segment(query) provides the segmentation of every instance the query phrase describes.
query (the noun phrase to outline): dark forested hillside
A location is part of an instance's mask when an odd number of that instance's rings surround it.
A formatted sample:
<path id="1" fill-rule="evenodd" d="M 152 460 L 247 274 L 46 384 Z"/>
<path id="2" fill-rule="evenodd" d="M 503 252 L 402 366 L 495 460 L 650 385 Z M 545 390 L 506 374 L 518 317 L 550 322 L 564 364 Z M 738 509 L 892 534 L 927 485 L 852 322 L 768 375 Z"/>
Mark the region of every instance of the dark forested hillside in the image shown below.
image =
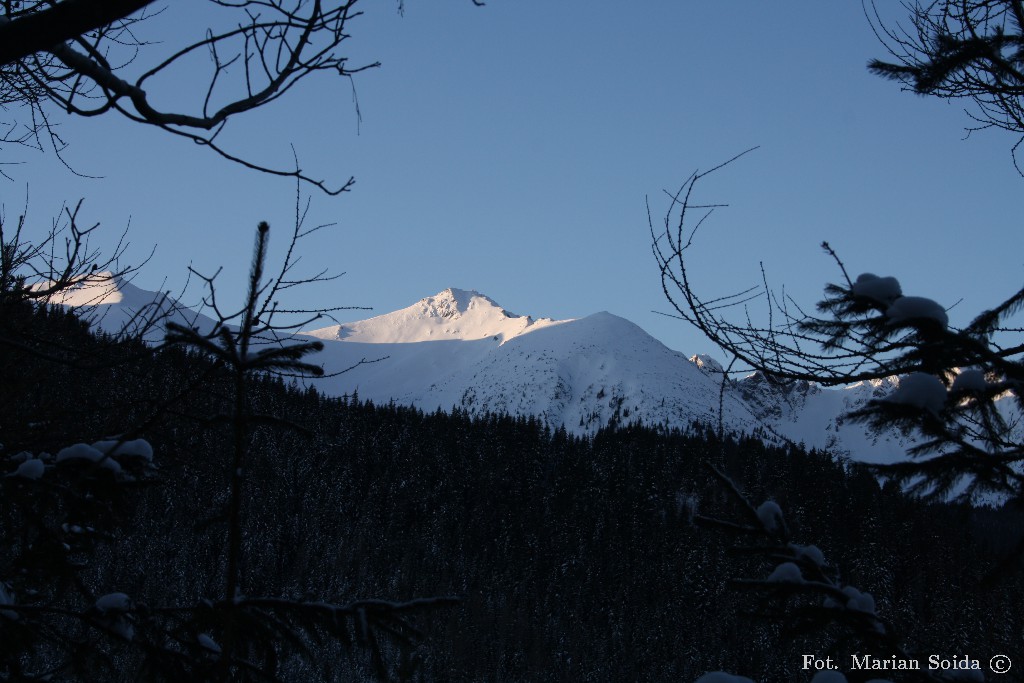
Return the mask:
<path id="1" fill-rule="evenodd" d="M 755 503 L 772 498 L 786 511 L 794 542 L 817 545 L 846 582 L 873 594 L 880 612 L 916 651 L 1014 652 L 1024 625 L 1019 599 L 1024 587 L 1017 571 L 975 591 L 1010 542 L 1020 519 L 1007 512 L 919 504 L 855 466 L 816 452 L 766 446 L 752 437 L 719 439 L 697 424 L 687 433 L 626 427 L 585 440 L 532 420 L 421 412 L 398 406 L 374 406 L 355 397 L 329 398 L 278 378 L 263 378 L 250 391 L 254 414 L 273 416 L 253 433 L 244 512 L 243 593 L 299 600 L 461 598 L 456 606 L 434 607 L 415 617 L 423 637 L 405 653 L 385 644 L 385 655 L 407 659 L 409 676 L 424 681 L 691 681 L 707 670 L 724 668 L 765 681 L 810 680 L 798 667 L 800 652 L 826 653 L 839 634 L 825 632 L 792 641 L 775 621 L 758 619 L 759 603 L 729 580 L 767 574 L 729 535 L 693 524 L 695 512 L 729 519 L 733 501 L 702 464 L 714 461 Z M 41 645 L 22 629 L 32 606 L 87 607 L 100 595 L 118 591 L 144 607 L 132 614 L 139 639 L 159 606 L 196 605 L 221 591 L 230 436 L 216 417 L 226 411 L 227 377 L 213 362 L 194 353 L 94 338 L 68 313 L 25 307 L 2 323 L 10 343 L 0 353 L 0 433 L 5 474 L 15 474 L 23 451 L 37 454 L 122 433 L 144 438 L 154 447 L 156 470 L 140 474 L 91 514 L 92 530 L 70 540 L 79 508 L 53 491 L 74 489 L 76 474 L 0 478 L 3 550 L 0 554 L 0 605 L 24 604 L 24 611 L 0 610 L 0 681 L 45 670 L 58 645 Z M 87 648 L 79 670 L 53 670 L 54 680 L 134 680 L 144 656 L 114 629 L 92 633 L 47 611 L 45 628 Z M 316 655 L 310 663 L 282 647 L 273 669 L 283 680 L 364 680 L 369 674 L 359 645 L 351 656 L 333 644 L 308 642 Z M 63 538 L 62 547 L 42 547 L 45 538 Z"/>

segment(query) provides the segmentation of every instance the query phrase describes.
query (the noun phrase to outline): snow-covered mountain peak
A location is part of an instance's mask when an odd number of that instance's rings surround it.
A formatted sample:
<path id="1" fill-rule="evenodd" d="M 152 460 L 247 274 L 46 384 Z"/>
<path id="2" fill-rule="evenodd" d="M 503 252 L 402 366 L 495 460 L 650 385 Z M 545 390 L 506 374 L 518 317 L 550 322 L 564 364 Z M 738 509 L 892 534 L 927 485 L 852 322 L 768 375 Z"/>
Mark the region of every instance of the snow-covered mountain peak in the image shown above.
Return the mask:
<path id="1" fill-rule="evenodd" d="M 720 363 L 708 354 L 695 354 L 687 359 L 699 369 L 706 374 L 718 375 L 720 376 L 724 373 L 724 369 Z"/>
<path id="2" fill-rule="evenodd" d="M 786 440 L 865 462 L 882 463 L 903 460 L 914 438 L 897 430 L 880 430 L 848 417 L 874 400 L 891 398 L 907 382 L 891 376 L 830 389 L 807 381 L 788 381 L 758 372 L 737 380 L 725 380 L 720 363 L 705 355 L 687 356 L 664 346 L 630 321 L 607 312 L 561 321 L 513 315 L 480 292 L 452 288 L 422 299 L 405 308 L 362 321 L 348 322 L 308 333 L 328 342 L 314 360 L 330 371 L 348 368 L 352 371 L 317 379 L 316 386 L 329 395 L 355 395 L 377 402 L 416 406 L 427 411 L 457 407 L 472 414 L 501 413 L 537 417 L 551 426 L 591 435 L 604 426 L 632 424 L 686 428 L 696 422 L 713 425 L 779 442 Z M 153 307 L 163 310 L 175 304 L 166 295 L 140 290 L 129 283 L 95 274 L 55 298 L 55 302 L 86 308 L 91 320 L 113 332 Z M 213 321 L 177 308 L 170 319 L 189 325 L 212 325 Z M 1019 435 L 1024 423 L 1011 400 L 1002 405 Z M 959 383 L 984 387 L 984 374 L 972 369 Z"/>
<path id="3" fill-rule="evenodd" d="M 183 307 L 166 293 L 143 290 L 124 277 L 116 276 L 106 271 L 98 271 L 81 276 L 67 288 L 56 293 L 50 298 L 49 303 L 77 308 L 85 319 L 109 332 L 117 333 L 123 331 L 137 333 L 145 330 L 145 339 L 155 341 L 162 338 L 164 325 L 168 320 L 190 327 L 196 326 L 205 329 L 213 328 L 213 320 Z M 51 286 L 50 282 L 44 281 L 32 285 L 35 290 L 43 290 Z M 149 320 L 156 321 L 156 325 L 149 328 Z"/>
<path id="4" fill-rule="evenodd" d="M 143 292 L 123 278 L 115 277 L 108 271 L 90 273 L 77 278 L 69 287 L 54 294 L 51 303 L 78 308 L 113 304 L 130 303 L 126 301 L 143 295 L 148 303 L 156 297 L 153 293 Z M 44 290 L 52 286 L 52 281 L 43 281 L 31 286 L 34 291 Z"/>
<path id="5" fill-rule="evenodd" d="M 428 341 L 455 340 L 463 341 L 489 339 L 500 344 L 525 333 L 566 321 L 555 321 L 549 318 L 535 319 L 510 313 L 490 298 L 474 290 L 448 288 L 433 296 L 425 297 L 409 307 L 365 320 L 340 324 L 305 332 L 305 334 L 327 340 L 368 343 L 408 343 Z"/>
<path id="6" fill-rule="evenodd" d="M 469 312 L 471 308 L 475 309 L 500 308 L 496 302 L 474 290 L 465 290 L 454 288 L 448 288 L 435 295 L 423 298 L 417 304 L 425 316 L 447 318 L 459 317 Z M 510 314 L 506 312 L 506 317 L 520 317 Z"/>
<path id="7" fill-rule="evenodd" d="M 881 398 L 889 394 L 898 388 L 900 384 L 900 378 L 896 375 L 883 378 L 866 380 L 853 383 L 845 386 L 845 389 L 870 398 Z"/>

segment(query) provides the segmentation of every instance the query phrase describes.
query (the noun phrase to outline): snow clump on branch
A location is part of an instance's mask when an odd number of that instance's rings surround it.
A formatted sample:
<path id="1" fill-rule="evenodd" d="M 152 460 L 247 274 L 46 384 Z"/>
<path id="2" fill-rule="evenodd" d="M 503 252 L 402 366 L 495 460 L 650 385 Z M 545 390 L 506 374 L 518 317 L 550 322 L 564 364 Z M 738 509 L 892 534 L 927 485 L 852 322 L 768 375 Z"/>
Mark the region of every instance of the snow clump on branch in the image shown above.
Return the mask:
<path id="1" fill-rule="evenodd" d="M 92 447 L 106 455 L 110 456 L 125 457 L 133 457 L 140 458 L 148 462 L 152 462 L 153 458 L 153 450 L 151 445 L 144 439 L 135 439 L 122 442 L 115 440 L 103 440 L 92 444 Z"/>
<path id="2" fill-rule="evenodd" d="M 40 459 L 34 457 L 25 460 L 20 463 L 14 472 L 7 475 L 9 477 L 18 477 L 33 480 L 38 480 L 43 476 L 45 469 L 45 463 Z"/>
<path id="3" fill-rule="evenodd" d="M 83 460 L 95 463 L 99 463 L 101 467 L 108 469 L 118 474 L 121 470 L 120 464 L 115 460 L 94 447 L 84 443 L 79 443 L 63 448 L 57 453 L 56 462 L 59 464 L 75 460 Z"/>
<path id="4" fill-rule="evenodd" d="M 852 586 L 846 586 L 842 588 L 843 595 L 847 597 L 846 608 L 859 611 L 874 615 L 876 614 L 876 607 L 874 599 L 870 593 L 862 592 Z"/>
<path id="5" fill-rule="evenodd" d="M 948 326 L 948 316 L 944 308 L 933 300 L 924 297 L 904 296 L 899 282 L 894 276 L 880 277 L 871 273 L 862 273 L 851 286 L 851 293 L 855 298 L 866 299 L 873 303 L 875 309 L 883 309 L 887 318 L 893 323 L 900 324 L 924 320 L 934 321 L 944 329 Z"/>
<path id="6" fill-rule="evenodd" d="M 792 562 L 784 562 L 776 567 L 766 579 L 767 582 L 778 583 L 803 583 L 804 580 L 799 566 Z"/>
<path id="7" fill-rule="evenodd" d="M 903 295 L 900 284 L 895 277 L 880 277 L 871 273 L 864 273 L 858 276 L 852 287 L 852 295 L 871 299 L 886 307 L 890 306 Z"/>
<path id="8" fill-rule="evenodd" d="M 823 552 L 816 545 L 810 545 L 804 546 L 791 543 L 789 547 L 794 553 L 799 560 L 807 560 L 819 567 L 825 567 L 825 560 Z"/>
<path id="9" fill-rule="evenodd" d="M 967 369 L 962 371 L 957 375 L 952 384 L 951 391 L 956 392 L 984 392 L 987 388 L 987 382 L 984 371 L 977 369 Z"/>
<path id="10" fill-rule="evenodd" d="M 772 532 L 781 531 L 784 527 L 784 519 L 782 511 L 779 505 L 773 501 L 764 501 L 757 509 L 756 512 L 757 516 L 761 523 L 767 531 Z"/>
<path id="11" fill-rule="evenodd" d="M 100 619 L 112 632 L 126 640 L 132 640 L 134 636 L 133 618 L 129 613 L 133 607 L 132 599 L 125 593 L 116 592 L 104 595 L 97 599 L 94 606 L 95 610 L 99 613 Z"/>
<path id="12" fill-rule="evenodd" d="M 946 399 L 946 389 L 941 380 L 930 374 L 919 372 L 914 372 L 902 379 L 895 391 L 883 400 L 887 402 L 912 406 L 928 411 L 937 416 L 944 407 Z"/>
<path id="13" fill-rule="evenodd" d="M 130 461 L 141 462 L 147 467 L 152 469 L 153 449 L 150 443 L 144 439 L 138 439 L 122 441 L 112 439 L 99 441 L 92 444 L 79 443 L 62 449 L 57 453 L 56 463 L 61 464 L 76 460 L 82 460 L 94 463 L 117 474 L 122 474 L 122 464 Z"/>
<path id="14" fill-rule="evenodd" d="M 948 316 L 944 308 L 933 300 L 924 297 L 910 296 L 904 296 L 895 300 L 886 311 L 886 316 L 895 323 L 902 323 L 917 320 L 931 320 L 937 323 L 944 329 L 948 326 Z"/>
<path id="15" fill-rule="evenodd" d="M 719 671 L 717 672 L 709 672 L 700 677 L 695 683 L 754 683 L 751 679 Z"/>

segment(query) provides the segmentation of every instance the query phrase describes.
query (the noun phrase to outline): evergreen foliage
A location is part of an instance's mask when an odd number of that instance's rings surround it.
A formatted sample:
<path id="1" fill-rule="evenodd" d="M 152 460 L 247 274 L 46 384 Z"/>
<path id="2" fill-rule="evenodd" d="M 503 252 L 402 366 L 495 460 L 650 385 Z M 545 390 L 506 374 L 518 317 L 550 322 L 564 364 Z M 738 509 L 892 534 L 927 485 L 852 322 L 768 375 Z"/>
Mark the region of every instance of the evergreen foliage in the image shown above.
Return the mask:
<path id="1" fill-rule="evenodd" d="M 525 418 L 436 412 L 329 397 L 278 377 L 251 374 L 249 411 L 301 425 L 300 431 L 253 425 L 246 471 L 240 570 L 247 596 L 275 596 L 250 605 L 290 627 L 254 633 L 252 661 L 287 681 L 360 680 L 374 668 L 367 651 L 310 626 L 298 642 L 283 637 L 300 616 L 276 610 L 286 602 L 315 605 L 312 596 L 369 610 L 401 604 L 418 612 L 409 646 L 381 644 L 393 679 L 461 681 L 693 680 L 706 671 L 725 668 L 763 680 L 790 681 L 801 651 L 843 651 L 837 633 L 788 634 L 774 620 L 747 620 L 749 597 L 729 588 L 728 577 L 767 575 L 760 557 L 735 553 L 728 538 L 698 529 L 698 517 L 729 517 L 734 501 L 701 461 L 715 462 L 751 500 L 775 500 L 784 512 L 792 543 L 816 543 L 845 583 L 872 593 L 879 609 L 916 649 L 942 648 L 953 641 L 968 651 L 1014 650 L 1024 619 L 1009 597 L 1024 589 L 1016 574 L 992 591 L 972 591 L 1020 533 L 1017 513 L 912 501 L 859 466 L 794 447 L 770 447 L 751 437 L 726 437 L 697 424 L 685 432 L 625 427 L 582 439 Z M 2 676 L 14 681 L 54 669 L 58 655 L 70 657 L 54 680 L 135 680 L 151 654 L 126 644 L 118 620 L 131 615 L 135 639 L 146 642 L 154 626 L 189 615 L 192 630 L 175 632 L 175 646 L 195 662 L 215 661 L 213 647 L 222 647 L 215 607 L 223 588 L 232 433 L 212 420 L 232 396 L 233 374 L 209 355 L 174 347 L 155 350 L 95 337 L 64 312 L 35 306 L 21 310 L 21 325 L 68 348 L 96 348 L 128 360 L 103 369 L 58 365 L 26 351 L 5 353 L 0 363 L 4 399 L 15 412 L 3 424 L 5 475 L 17 471 L 17 452 L 56 452 L 67 444 L 122 432 L 126 425 L 144 425 L 158 468 L 125 489 L 99 468 L 49 469 L 41 480 L 1 477 L 3 540 L 0 575 L 8 599 L 0 610 Z M 90 612 L 99 597 L 118 593 L 134 602 L 124 614 Z M 437 611 L 415 600 L 420 595 L 459 595 L 459 605 Z M 103 510 L 78 512 L 72 494 L 85 491 Z M 47 391 L 26 390 L 13 400 L 6 387 L 27 387 L 30 378 Z M 94 531 L 75 532 L 63 526 L 87 516 Z M 373 603 L 374 595 L 389 595 L 402 603 Z M 167 676 L 184 674 L 161 658 Z M 90 622 L 70 617 L 89 612 Z"/>
<path id="2" fill-rule="evenodd" d="M 1019 0 L 942 0 L 910 3 L 900 7 L 909 14 L 909 21 L 903 24 L 887 23 L 874 0 L 866 6 L 876 35 L 889 51 L 892 61 L 876 59 L 870 61 L 868 67 L 873 73 L 902 83 L 917 93 L 952 100 L 968 99 L 975 104 L 974 111 L 967 112 L 977 124 L 973 130 L 992 127 L 1024 135 L 1024 3 Z M 1019 140 L 1013 147 L 1014 154 L 1020 144 Z"/>
<path id="3" fill-rule="evenodd" d="M 86 326 L 69 314 L 60 316 L 74 324 L 38 331 L 31 318 L 41 317 L 45 324 L 55 317 L 19 280 L 0 297 L 0 343 L 14 351 L 4 369 L 15 387 L 31 378 L 36 387 L 59 388 L 61 401 L 35 390 L 19 398 L 28 419 L 22 432 L 8 430 L 19 450 L 6 460 L 13 468 L 2 481 L 11 488 L 3 509 L 9 563 L 1 568 L 0 626 L 4 627 L 3 680 L 115 680 L 121 675 L 157 681 L 206 681 L 297 680 L 296 667 L 319 665 L 329 677 L 334 654 L 357 647 L 378 679 L 408 678 L 419 666 L 410 653 L 421 636 L 412 619 L 415 614 L 454 603 L 446 597 L 397 602 L 369 599 L 342 602 L 307 593 L 263 592 L 252 565 L 252 493 L 248 472 L 264 452 L 259 447 L 283 428 L 299 428 L 276 410 L 260 411 L 251 382 L 283 371 L 320 376 L 323 370 L 302 360 L 322 343 L 302 343 L 278 336 L 276 291 L 297 282 L 283 279 L 293 264 L 289 252 L 278 278 L 263 278 L 269 225 L 259 224 L 247 298 L 238 315 L 218 313 L 214 329 L 206 333 L 168 321 L 168 344 L 157 351 L 127 337 L 90 336 Z M 202 542 L 165 530 L 158 537 L 171 545 L 153 549 L 162 562 L 184 569 L 198 582 L 176 585 L 168 578 L 156 595 L 139 581 L 166 573 L 144 566 L 152 554 L 138 555 L 119 541 L 122 534 L 154 533 L 149 524 L 170 506 L 162 497 L 154 508 L 138 507 L 137 489 L 157 483 L 159 470 L 151 442 L 136 436 L 157 431 L 168 420 L 204 433 L 199 442 L 186 445 L 190 460 L 204 463 L 194 475 L 207 485 L 186 518 L 173 520 L 187 530 L 198 511 L 207 519 L 194 526 Z M 77 440 L 84 433 L 93 441 L 56 449 L 51 428 L 40 434 L 39 451 L 24 450 L 33 428 L 59 416 Z M 79 406 L 84 395 L 92 399 L 94 423 L 61 416 L 56 407 L 69 403 Z M 180 411 L 202 393 L 210 398 L 192 420 Z M 32 342 L 39 339 L 72 355 L 67 359 L 34 349 Z M 184 566 L 167 557 L 195 544 L 201 555 L 186 554 Z M 149 384 L 154 361 L 167 356 L 172 364 L 160 363 L 160 384 Z M 301 236 L 301 220 L 296 223 L 291 248 Z M 78 372 L 82 383 L 67 383 L 70 372 Z M 213 301 L 213 278 L 205 278 Z M 135 591 L 125 592 L 124 583 L 135 583 Z"/>
<path id="4" fill-rule="evenodd" d="M 962 329 L 951 326 L 946 309 L 932 299 L 904 294 L 897 278 L 864 273 L 853 279 L 827 242 L 822 245 L 841 271 L 842 282 L 828 285 L 815 313 L 807 312 L 793 298 L 764 286 L 709 300 L 697 292 L 689 270 L 694 235 L 713 210 L 696 202 L 695 188 L 708 175 L 742 156 L 707 171 L 693 173 L 671 198 L 661 229 L 650 222 L 653 251 L 659 267 L 666 296 L 683 319 L 697 326 L 728 355 L 746 372 L 753 370 L 772 383 L 812 382 L 834 385 L 896 377 L 896 390 L 847 415 L 879 432 L 898 430 L 913 440 L 906 460 L 869 469 L 926 500 L 1005 501 L 1018 510 L 1024 502 L 1024 446 L 1012 416 L 1024 414 L 1024 348 L 1011 318 L 1022 310 L 1024 289 L 983 312 Z M 759 610 L 790 631 L 829 633 L 874 656 L 906 660 L 929 654 L 897 624 L 906 605 L 886 611 L 863 585 L 817 559 L 794 547 L 782 522 L 792 511 L 786 506 L 758 509 L 756 496 L 745 495 L 731 483 L 732 470 L 716 467 L 712 469 L 732 495 L 744 520 L 710 515 L 705 521 L 756 540 L 742 550 L 763 560 L 768 569 L 742 573 L 735 585 L 755 591 L 760 601 Z M 1004 590 L 1017 580 L 1024 544 L 1015 531 L 1010 534 L 1016 545 L 1006 547 L 999 568 L 973 576 L 973 588 L 1001 601 L 1011 594 Z M 873 547 L 880 552 L 863 561 L 883 564 L 886 546 L 909 544 L 910 534 L 878 528 Z M 942 677 L 926 670 L 906 680 L 936 681 Z M 762 302 L 764 313 L 758 317 L 751 313 L 752 302 Z M 837 532 L 833 530 L 811 540 L 817 544 Z M 1020 610 L 1017 602 L 1011 599 L 1002 609 Z M 949 640 L 963 651 L 962 639 Z"/>

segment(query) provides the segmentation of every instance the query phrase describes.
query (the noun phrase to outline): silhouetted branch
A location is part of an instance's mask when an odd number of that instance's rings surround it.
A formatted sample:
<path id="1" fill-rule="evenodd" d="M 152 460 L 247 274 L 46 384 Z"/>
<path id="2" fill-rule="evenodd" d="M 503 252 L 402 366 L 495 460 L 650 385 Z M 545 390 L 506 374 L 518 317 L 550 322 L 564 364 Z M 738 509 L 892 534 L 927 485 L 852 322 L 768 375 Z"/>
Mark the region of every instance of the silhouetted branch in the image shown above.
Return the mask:
<path id="1" fill-rule="evenodd" d="M 149 20 L 164 10 L 150 11 L 151 0 L 61 0 L 32 0 L 0 4 L 0 105 L 23 105 L 30 116 L 0 131 L 0 143 L 52 147 L 59 156 L 65 144 L 55 130 L 46 104 L 52 104 L 62 113 L 91 117 L 117 112 L 132 121 L 152 126 L 202 145 L 223 158 L 256 171 L 300 180 L 332 196 L 351 189 L 353 178 L 333 184 L 297 168 L 287 169 L 255 162 L 252 158 L 225 148 L 217 139 L 231 119 L 276 101 L 312 75 L 322 73 L 352 81 L 354 75 L 379 66 L 379 61 L 352 65 L 342 49 L 350 37 L 350 23 L 361 15 L 359 0 L 209 0 L 186 10 L 201 31 L 168 44 L 145 38 L 142 30 Z M 191 84 L 195 105 L 190 107 L 178 94 L 182 83 Z M 208 58 L 207 76 L 196 78 L 196 58 Z"/>

